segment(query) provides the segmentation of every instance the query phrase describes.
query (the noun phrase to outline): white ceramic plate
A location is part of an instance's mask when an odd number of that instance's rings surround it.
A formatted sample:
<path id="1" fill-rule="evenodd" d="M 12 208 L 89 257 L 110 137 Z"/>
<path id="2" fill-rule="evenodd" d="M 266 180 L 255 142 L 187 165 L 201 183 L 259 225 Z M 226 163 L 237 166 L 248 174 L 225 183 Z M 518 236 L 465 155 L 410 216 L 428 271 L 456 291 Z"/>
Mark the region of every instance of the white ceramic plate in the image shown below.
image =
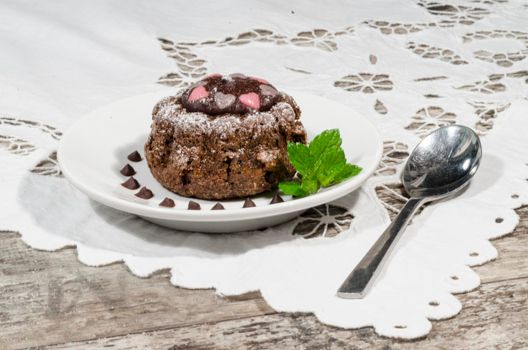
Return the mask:
<path id="1" fill-rule="evenodd" d="M 82 118 L 65 133 L 59 145 L 58 158 L 62 170 L 67 179 L 92 199 L 116 209 L 137 215 L 155 223 L 177 229 L 205 232 L 230 232 L 254 229 L 275 225 L 293 218 L 305 209 L 325 203 L 346 195 L 361 185 L 376 169 L 382 154 L 382 141 L 374 126 L 366 119 L 348 107 L 321 97 L 300 93 L 291 93 L 302 109 L 302 120 L 310 140 L 324 129 L 339 128 L 343 139 L 343 145 L 348 161 L 364 168 L 360 174 L 344 182 L 321 190 L 315 195 L 298 199 L 284 196 L 285 202 L 270 205 L 271 193 L 252 197 L 257 207 L 242 208 L 243 200 L 221 201 L 226 210 L 209 210 L 217 201 L 193 200 L 201 204 L 202 210 L 187 210 L 189 198 L 179 196 L 163 188 L 151 175 L 145 160 L 138 163 L 128 162 L 127 155 L 136 149 L 143 155 L 143 147 L 150 130 L 152 106 L 168 93 L 164 91 L 124 99 L 95 110 Z M 119 184 L 127 179 L 118 172 L 126 163 L 130 163 L 137 173 L 134 177 L 143 185 L 152 190 L 155 196 L 149 200 L 139 199 L 134 194 L 139 190 L 127 190 Z M 160 207 L 159 202 L 166 197 L 172 198 L 177 205 L 173 208 Z"/>

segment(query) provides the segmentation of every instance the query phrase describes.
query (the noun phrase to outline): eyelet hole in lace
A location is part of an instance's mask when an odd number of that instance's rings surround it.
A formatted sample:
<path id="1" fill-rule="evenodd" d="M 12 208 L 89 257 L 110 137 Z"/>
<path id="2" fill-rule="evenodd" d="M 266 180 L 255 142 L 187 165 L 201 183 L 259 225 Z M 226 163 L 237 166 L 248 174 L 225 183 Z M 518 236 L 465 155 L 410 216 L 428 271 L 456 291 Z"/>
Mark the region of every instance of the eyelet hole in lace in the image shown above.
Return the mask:
<path id="1" fill-rule="evenodd" d="M 519 197 L 519 195 L 517 194 L 512 194 L 511 197 L 513 199 L 518 199 Z"/>
<path id="2" fill-rule="evenodd" d="M 451 279 L 456 281 L 457 279 L 458 281 L 459 277 L 455 275 L 451 276 Z"/>
<path id="3" fill-rule="evenodd" d="M 405 325 L 395 325 L 394 328 L 399 329 L 404 329 L 408 327 Z"/>
<path id="4" fill-rule="evenodd" d="M 469 254 L 471 257 L 475 257 L 479 255 L 477 252 L 472 252 Z"/>
<path id="5" fill-rule="evenodd" d="M 503 218 L 499 217 L 498 216 L 495 220 L 496 223 L 501 223 L 505 220 Z"/>
<path id="6" fill-rule="evenodd" d="M 439 306 L 439 303 L 436 301 L 430 301 L 429 304 L 430 306 L 434 306 L 435 307 Z"/>

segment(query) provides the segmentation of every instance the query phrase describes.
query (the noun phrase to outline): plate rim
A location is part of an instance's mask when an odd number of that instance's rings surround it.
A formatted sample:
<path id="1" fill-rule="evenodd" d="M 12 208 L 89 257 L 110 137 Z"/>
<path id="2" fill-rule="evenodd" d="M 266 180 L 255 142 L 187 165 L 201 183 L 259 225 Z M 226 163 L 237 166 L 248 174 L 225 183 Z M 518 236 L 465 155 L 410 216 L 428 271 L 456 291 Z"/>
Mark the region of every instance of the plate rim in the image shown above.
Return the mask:
<path id="1" fill-rule="evenodd" d="M 63 155 L 69 136 L 75 128 L 79 128 L 82 123 L 98 112 L 113 105 L 146 96 L 171 95 L 165 90 L 146 93 L 119 99 L 101 106 L 85 114 L 73 123 L 65 132 L 59 143 L 57 154 L 58 163 L 66 179 L 78 189 L 90 198 L 112 208 L 132 214 L 147 217 L 166 220 L 192 222 L 192 221 L 221 222 L 248 220 L 268 217 L 300 211 L 338 199 L 349 194 L 358 188 L 374 173 L 380 162 L 383 151 L 383 141 L 379 132 L 373 123 L 361 114 L 357 112 L 351 107 L 325 97 L 300 91 L 294 91 L 287 92 L 294 96 L 298 95 L 314 96 L 343 106 L 351 110 L 371 128 L 376 138 L 377 147 L 373 165 L 369 170 L 364 167 L 360 174 L 325 191 L 309 196 L 271 205 L 233 209 L 223 211 L 205 210 L 176 210 L 172 208 L 154 207 L 120 198 L 109 194 L 105 194 L 80 180 L 71 172 Z"/>

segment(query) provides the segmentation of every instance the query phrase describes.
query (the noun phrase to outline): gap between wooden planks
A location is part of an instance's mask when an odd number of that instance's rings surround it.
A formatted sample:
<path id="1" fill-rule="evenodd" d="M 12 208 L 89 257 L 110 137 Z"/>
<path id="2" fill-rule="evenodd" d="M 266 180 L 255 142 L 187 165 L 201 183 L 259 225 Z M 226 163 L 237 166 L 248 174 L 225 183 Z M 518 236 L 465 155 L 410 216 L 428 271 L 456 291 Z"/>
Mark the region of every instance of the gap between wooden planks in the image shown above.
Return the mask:
<path id="1" fill-rule="evenodd" d="M 0 233 L 0 349 L 13 349 L 49 345 L 53 348 L 101 348 L 111 346 L 116 348 L 139 349 L 147 347 L 160 348 L 265 348 L 275 344 L 282 348 L 368 348 L 372 346 L 442 348 L 528 347 L 528 307 L 527 303 L 528 283 L 528 207 L 517 209 L 522 221 L 513 234 L 493 242 L 499 252 L 498 260 L 476 268 L 484 284 L 475 291 L 459 296 L 464 306 L 462 313 L 451 320 L 435 322 L 431 333 L 426 339 L 409 343 L 380 338 L 369 328 L 358 330 L 341 330 L 319 324 L 312 315 L 276 314 L 257 293 L 222 299 L 209 290 L 187 290 L 171 286 L 165 271 L 145 280 L 135 277 L 121 264 L 95 268 L 82 265 L 77 261 L 74 248 L 51 253 L 36 251 L 24 245 L 15 233 Z M 486 333 L 486 337 L 477 337 L 481 333 Z"/>

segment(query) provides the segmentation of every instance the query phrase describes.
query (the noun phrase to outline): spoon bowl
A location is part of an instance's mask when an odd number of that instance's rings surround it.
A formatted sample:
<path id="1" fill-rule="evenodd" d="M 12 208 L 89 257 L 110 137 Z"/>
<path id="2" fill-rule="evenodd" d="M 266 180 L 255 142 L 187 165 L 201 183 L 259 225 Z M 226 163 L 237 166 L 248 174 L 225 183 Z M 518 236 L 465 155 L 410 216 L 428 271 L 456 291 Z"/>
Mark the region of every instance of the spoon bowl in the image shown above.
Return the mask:
<path id="1" fill-rule="evenodd" d="M 403 185 L 410 198 L 393 221 L 386 229 L 342 284 L 337 293 L 341 298 L 362 298 L 366 293 L 380 270 L 381 266 L 415 213 L 417 209 L 425 203 L 444 198 L 456 193 L 467 185 L 477 170 L 482 156 L 481 144 L 478 136 L 472 129 L 459 125 L 453 125 L 438 129 L 427 136 L 416 146 L 405 165 L 402 176 Z"/>
<path id="2" fill-rule="evenodd" d="M 403 170 L 402 179 L 405 190 L 412 197 L 433 200 L 439 199 L 449 195 L 463 188 L 477 171 L 482 154 L 482 150 L 479 138 L 474 131 L 469 128 L 458 125 L 453 125 L 438 129 L 424 138 L 415 148 L 409 158 Z"/>

